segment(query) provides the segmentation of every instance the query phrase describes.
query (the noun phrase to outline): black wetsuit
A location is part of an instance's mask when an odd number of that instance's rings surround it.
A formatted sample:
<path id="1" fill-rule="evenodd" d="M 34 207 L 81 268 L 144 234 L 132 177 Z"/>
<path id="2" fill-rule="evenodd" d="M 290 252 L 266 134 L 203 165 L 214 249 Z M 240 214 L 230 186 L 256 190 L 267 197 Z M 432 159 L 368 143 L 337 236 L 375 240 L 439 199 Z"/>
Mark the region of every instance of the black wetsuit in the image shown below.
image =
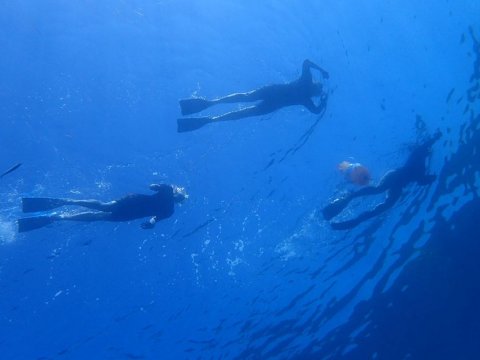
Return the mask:
<path id="1" fill-rule="evenodd" d="M 441 133 L 437 132 L 434 136 L 421 144 L 416 146 L 403 167 L 390 171 L 384 175 L 377 186 L 367 186 L 357 191 L 353 192 L 342 198 L 336 199 L 322 210 L 325 219 L 329 220 L 340 213 L 349 203 L 354 198 L 388 192 L 384 202 L 378 205 L 372 210 L 362 213 L 354 219 L 341 222 L 332 222 L 331 227 L 338 230 L 351 229 L 364 221 L 380 214 L 393 206 L 399 199 L 405 186 L 415 182 L 421 185 L 426 185 L 430 184 L 436 179 L 436 175 L 430 175 L 426 174 L 426 161 L 429 155 L 431 147 L 440 137 Z"/>
<path id="2" fill-rule="evenodd" d="M 168 185 L 162 185 L 160 189 L 155 193 L 150 195 L 136 194 L 128 195 L 111 203 L 106 208 L 101 210 L 110 213 L 107 220 L 114 221 L 127 221 L 142 218 L 155 216 L 159 220 L 170 217 L 174 212 L 174 200 L 172 187 Z"/>

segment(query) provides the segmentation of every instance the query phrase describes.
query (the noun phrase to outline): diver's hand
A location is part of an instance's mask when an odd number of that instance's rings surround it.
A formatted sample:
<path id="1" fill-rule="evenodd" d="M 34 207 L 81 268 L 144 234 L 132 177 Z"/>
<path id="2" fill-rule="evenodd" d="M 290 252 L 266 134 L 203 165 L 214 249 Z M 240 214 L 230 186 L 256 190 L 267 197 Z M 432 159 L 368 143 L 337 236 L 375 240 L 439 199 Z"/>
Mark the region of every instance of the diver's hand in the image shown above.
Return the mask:
<path id="1" fill-rule="evenodd" d="M 156 218 L 154 217 L 152 217 L 149 221 L 142 223 L 141 226 L 144 229 L 150 229 L 154 228 L 156 222 Z"/>

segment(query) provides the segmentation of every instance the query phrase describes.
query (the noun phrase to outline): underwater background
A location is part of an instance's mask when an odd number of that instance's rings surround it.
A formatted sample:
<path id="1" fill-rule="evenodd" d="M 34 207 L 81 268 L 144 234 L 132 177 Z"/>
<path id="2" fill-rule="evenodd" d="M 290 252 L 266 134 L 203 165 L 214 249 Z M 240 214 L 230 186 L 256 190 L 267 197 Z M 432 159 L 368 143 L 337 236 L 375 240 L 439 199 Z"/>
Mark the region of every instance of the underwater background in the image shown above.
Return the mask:
<path id="1" fill-rule="evenodd" d="M 480 1 L 332 1 L 251 0 L 63 1 L 3 0 L 0 15 L 0 129 L 2 171 L 19 162 L 23 165 L 0 180 L 0 358 L 10 359 L 478 359 L 480 355 L 480 281 L 480 233 L 477 226 L 480 221 Z M 348 188 L 336 167 L 343 160 L 352 159 L 368 166 L 376 183 L 387 170 L 401 166 L 418 138 L 439 129 L 444 137 L 434 145 L 428 170 L 439 177 L 430 187 L 409 186 L 397 206 L 349 231 L 333 231 L 320 215 L 321 208 Z M 165 182 L 185 186 L 190 196 L 172 217 L 157 224 L 154 230 L 141 230 L 139 220 L 128 223 L 63 223 L 18 235 L 15 221 L 21 216 L 20 198 L 26 196 L 93 198 L 108 201 L 130 193 L 149 193 L 148 184 Z M 299 107 L 289 107 L 265 116 L 209 125 L 192 133 L 177 133 L 178 99 L 194 96 L 215 97 L 293 80 L 300 75 L 302 60 L 309 58 L 329 72 L 327 109 L 322 118 Z M 351 206 L 343 216 L 350 217 L 379 201 L 374 197 Z"/>

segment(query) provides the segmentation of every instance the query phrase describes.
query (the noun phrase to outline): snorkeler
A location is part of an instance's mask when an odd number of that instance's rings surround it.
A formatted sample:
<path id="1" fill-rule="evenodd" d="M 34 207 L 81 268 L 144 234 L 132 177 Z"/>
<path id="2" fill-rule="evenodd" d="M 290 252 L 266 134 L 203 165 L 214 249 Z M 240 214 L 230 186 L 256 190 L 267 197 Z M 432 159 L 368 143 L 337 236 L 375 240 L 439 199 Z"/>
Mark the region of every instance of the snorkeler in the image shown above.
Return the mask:
<path id="1" fill-rule="evenodd" d="M 23 212 L 36 212 L 52 210 L 62 206 L 69 205 L 79 206 L 94 210 L 88 212 L 51 214 L 18 219 L 18 232 L 24 232 L 43 227 L 57 221 L 61 221 L 65 220 L 89 222 L 96 221 L 110 221 L 117 222 L 128 221 L 147 217 L 151 217 L 149 220 L 141 224 L 141 228 L 148 229 L 153 228 L 156 222 L 169 217 L 174 214 L 174 204 L 183 202 L 188 196 L 183 188 L 174 185 L 160 184 L 151 184 L 150 189 L 156 192 L 152 195 L 136 194 L 131 194 L 117 200 L 107 202 L 103 202 L 96 200 L 82 200 L 47 198 L 22 198 L 22 208 Z"/>
<path id="2" fill-rule="evenodd" d="M 353 199 L 359 197 L 379 194 L 385 192 L 387 193 L 385 201 L 379 204 L 373 209 L 362 213 L 353 219 L 341 222 L 332 222 L 331 227 L 336 230 L 342 230 L 351 229 L 362 222 L 380 214 L 393 206 L 398 200 L 402 194 L 403 188 L 410 183 L 416 183 L 423 186 L 431 184 L 436 178 L 436 176 L 426 174 L 426 161 L 429 156 L 433 144 L 442 136 L 438 130 L 433 136 L 415 147 L 406 162 L 404 166 L 388 172 L 383 176 L 378 185 L 374 186 L 367 186 L 350 193 L 342 198 L 338 198 L 333 201 L 322 210 L 325 219 L 329 220 L 340 213 L 349 203 Z"/>
<path id="3" fill-rule="evenodd" d="M 180 104 L 182 115 L 188 115 L 199 112 L 213 105 L 226 103 L 249 102 L 260 101 L 256 104 L 239 110 L 226 113 L 222 115 L 209 117 L 185 118 L 181 118 L 177 120 L 177 132 L 183 132 L 192 131 L 212 122 L 235 120 L 248 117 L 267 114 L 284 107 L 295 105 L 302 105 L 315 114 L 320 114 L 326 109 L 327 95 L 323 90 L 322 84 L 313 80 L 311 69 L 316 69 L 322 74 L 323 78 L 328 79 L 329 75 L 327 72 L 309 60 L 304 60 L 302 68 L 302 73 L 299 78 L 291 82 L 284 84 L 276 84 L 265 86 L 256 90 L 244 93 L 235 93 L 227 96 L 212 100 L 208 100 L 203 98 L 193 98 L 180 100 Z M 320 97 L 318 106 L 312 101 L 311 97 Z"/>

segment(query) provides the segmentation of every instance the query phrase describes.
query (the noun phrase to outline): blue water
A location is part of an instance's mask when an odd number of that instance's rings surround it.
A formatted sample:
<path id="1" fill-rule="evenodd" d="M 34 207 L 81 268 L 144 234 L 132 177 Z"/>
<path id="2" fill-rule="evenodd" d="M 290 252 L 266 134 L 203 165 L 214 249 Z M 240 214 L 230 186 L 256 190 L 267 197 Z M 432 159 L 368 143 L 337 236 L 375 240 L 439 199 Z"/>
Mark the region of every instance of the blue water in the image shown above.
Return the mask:
<path id="1" fill-rule="evenodd" d="M 3 1 L 0 13 L 0 55 L 1 172 L 20 161 L 23 165 L 0 180 L 0 355 L 5 359 L 476 359 L 480 358 L 479 261 L 480 111 L 480 6 L 478 1 L 232 1 L 195 0 L 119 1 Z M 431 187 L 410 186 L 396 207 L 348 232 L 334 232 L 320 216 L 321 207 L 347 188 L 335 165 L 350 157 L 368 166 L 375 182 L 388 170 L 402 165 L 423 124 L 430 133 L 440 128 L 444 136 L 434 147 L 428 169 L 439 177 Z M 14 221 L 21 216 L 21 196 L 92 198 L 108 201 L 133 192 L 148 193 L 148 183 L 174 183 L 186 186 L 191 198 L 151 231 L 140 229 L 141 220 L 127 223 L 60 224 L 18 235 Z M 299 107 L 284 108 L 270 115 L 210 125 L 192 133 L 176 133 L 179 99 L 196 95 L 210 98 L 296 79 L 306 57 L 329 71 L 327 112 L 320 118 Z M 379 200 L 374 198 L 348 208 L 344 217 L 352 216 Z"/>

